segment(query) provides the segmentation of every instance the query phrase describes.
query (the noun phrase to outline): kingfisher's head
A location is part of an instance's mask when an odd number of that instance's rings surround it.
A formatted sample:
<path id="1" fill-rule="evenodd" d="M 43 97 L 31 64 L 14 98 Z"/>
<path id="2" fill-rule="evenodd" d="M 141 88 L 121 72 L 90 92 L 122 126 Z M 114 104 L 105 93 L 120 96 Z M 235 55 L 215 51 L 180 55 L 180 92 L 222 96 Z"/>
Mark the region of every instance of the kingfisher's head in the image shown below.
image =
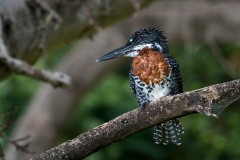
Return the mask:
<path id="1" fill-rule="evenodd" d="M 142 29 L 134 33 L 129 39 L 125 45 L 121 47 L 116 49 L 105 55 L 96 60 L 97 62 L 102 61 L 103 61 L 115 58 L 122 56 L 130 57 L 134 57 L 137 56 L 142 49 L 147 48 L 155 50 L 160 52 L 164 54 L 167 54 L 168 52 L 168 48 L 166 40 L 166 38 L 163 34 L 163 32 L 157 29 L 153 28 L 149 28 L 147 29 Z"/>

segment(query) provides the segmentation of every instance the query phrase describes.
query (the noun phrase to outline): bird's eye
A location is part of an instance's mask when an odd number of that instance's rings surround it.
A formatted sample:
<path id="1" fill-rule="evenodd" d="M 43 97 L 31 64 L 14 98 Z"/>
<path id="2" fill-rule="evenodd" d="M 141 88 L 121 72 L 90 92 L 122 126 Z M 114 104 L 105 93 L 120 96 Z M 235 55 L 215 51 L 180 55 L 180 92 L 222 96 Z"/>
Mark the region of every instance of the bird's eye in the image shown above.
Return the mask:
<path id="1" fill-rule="evenodd" d="M 132 37 L 131 39 L 129 39 L 130 44 L 133 40 Z"/>

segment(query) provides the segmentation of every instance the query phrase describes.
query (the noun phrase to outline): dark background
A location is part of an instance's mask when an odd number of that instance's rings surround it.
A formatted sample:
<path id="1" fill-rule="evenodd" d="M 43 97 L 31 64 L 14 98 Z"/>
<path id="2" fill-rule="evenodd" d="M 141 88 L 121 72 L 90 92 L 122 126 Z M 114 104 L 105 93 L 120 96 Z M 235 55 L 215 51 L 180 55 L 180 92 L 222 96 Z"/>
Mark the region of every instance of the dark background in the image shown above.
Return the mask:
<path id="1" fill-rule="evenodd" d="M 149 10 L 138 11 L 146 17 L 142 20 L 137 16 L 133 17 L 135 24 L 128 20 L 117 26 L 112 26 L 118 28 L 116 35 L 108 35 L 113 37 L 119 35 L 123 36 L 123 41 L 119 42 L 116 41 L 116 46 L 122 46 L 130 35 L 139 28 L 148 27 L 156 27 L 165 31 L 169 44 L 170 54 L 179 62 L 183 77 L 184 91 L 189 91 L 211 85 L 239 78 L 240 68 L 240 41 L 230 40 L 237 30 L 229 29 L 228 37 L 218 33 L 219 30 L 225 33 L 227 29 L 223 26 L 233 27 L 234 24 L 226 24 L 227 21 L 221 21 L 221 15 L 215 15 L 207 14 L 203 16 L 194 16 L 196 12 L 191 10 L 191 4 L 188 4 L 190 9 L 187 13 L 192 13 L 192 22 L 187 24 L 184 20 L 189 14 L 185 14 L 185 9 L 184 4 L 171 2 L 173 12 L 167 11 L 163 13 L 159 8 L 169 6 L 166 2 L 153 4 Z M 180 119 L 185 129 L 185 132 L 182 137 L 182 146 L 177 146 L 170 144 L 166 146 L 153 144 L 152 135 L 152 128 L 127 138 L 117 143 L 107 147 L 87 157 L 86 160 L 103 160 L 108 159 L 112 160 L 153 159 L 184 159 L 188 160 L 193 159 L 216 160 L 235 159 L 239 159 L 240 155 L 240 107 L 239 109 L 240 101 L 236 101 L 229 106 L 217 119 L 199 114 L 189 115 Z M 131 58 L 123 58 L 116 60 L 103 62 L 95 64 L 94 60 L 114 48 L 111 46 L 104 51 L 100 49 L 91 55 L 90 60 L 86 60 L 87 64 L 85 68 L 107 66 L 104 71 L 100 71 L 94 81 L 80 93 L 81 97 L 76 100 L 75 106 L 67 116 L 61 122 L 57 133 L 49 146 L 54 146 L 75 137 L 80 134 L 112 119 L 132 109 L 137 106 L 136 100 L 129 87 L 128 70 L 131 62 Z M 19 118 L 23 116 L 29 109 L 40 90 L 43 89 L 41 82 L 29 78 L 13 75 L 0 83 L 1 121 L 4 122 L 4 115 L 14 110 L 16 111 L 12 119 L 13 123 L 8 131 L 4 134 L 8 136 L 19 130 L 13 128 L 20 123 Z M 51 69 L 65 61 L 67 56 L 72 53 L 72 46 L 84 47 L 86 42 L 81 40 L 57 49 L 51 50 L 49 54 L 37 62 L 36 66 Z M 170 20 L 165 19 L 159 15 L 167 14 L 169 16 L 177 10 L 181 10 L 183 15 L 178 17 L 183 19 L 181 23 L 175 24 L 174 18 Z M 77 72 L 73 73 L 83 77 L 97 73 L 93 72 L 83 73 L 81 69 Z M 222 5 L 222 3 L 212 2 L 204 4 L 205 8 L 212 7 L 214 9 L 215 5 Z M 0 139 L 1 143 L 7 151 L 7 144 L 5 140 Z M 213 30 L 209 29 L 209 21 L 213 22 L 215 26 Z M 93 45 L 97 41 L 93 35 L 93 40 L 86 40 Z M 53 117 L 59 115 L 56 105 Z M 105 42 L 109 42 L 112 40 L 106 39 L 100 39 Z M 83 61 L 86 53 L 81 52 Z M 178 28 L 182 28 L 175 32 L 173 28 Z M 225 17 L 223 11 L 222 15 L 227 19 L 232 17 Z M 70 66 L 77 70 L 76 66 Z M 38 117 L 42 117 L 40 111 Z M 60 101 L 60 99 L 56 99 L 53 101 Z M 205 10 L 196 10 L 200 12 Z M 29 147 L 31 151 L 31 144 Z"/>

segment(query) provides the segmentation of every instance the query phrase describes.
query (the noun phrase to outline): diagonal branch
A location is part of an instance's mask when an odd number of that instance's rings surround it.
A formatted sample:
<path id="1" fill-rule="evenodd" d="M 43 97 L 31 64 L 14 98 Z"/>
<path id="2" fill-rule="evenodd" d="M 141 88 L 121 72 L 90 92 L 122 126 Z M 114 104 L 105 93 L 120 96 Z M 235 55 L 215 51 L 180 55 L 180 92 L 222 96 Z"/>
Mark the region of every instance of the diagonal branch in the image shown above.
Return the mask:
<path id="1" fill-rule="evenodd" d="M 240 79 L 232 81 L 223 83 L 210 86 L 189 92 L 187 92 L 173 96 L 167 96 L 162 98 L 158 101 L 147 106 L 142 110 L 138 108 L 124 114 L 116 118 L 93 129 L 82 134 L 75 138 L 64 143 L 41 154 L 32 160 L 55 159 L 67 159 L 71 160 L 76 159 L 81 159 L 109 145 L 136 133 L 160 123 L 176 117 L 179 117 L 199 112 L 204 114 L 208 116 L 212 116 L 216 117 L 230 104 L 234 101 L 240 98 Z"/>
<path id="2" fill-rule="evenodd" d="M 2 63 L 6 65 L 12 72 L 19 74 L 24 75 L 37 79 L 47 82 L 51 84 L 55 87 L 70 86 L 71 84 L 71 80 L 69 76 L 63 73 L 57 72 L 52 72 L 45 70 L 38 69 L 31 66 L 25 62 L 19 59 L 14 58 L 3 52 L 5 50 L 1 50 L 1 48 L 4 48 L 1 43 L 1 39 L 0 41 L 0 63 Z"/>
<path id="3" fill-rule="evenodd" d="M 52 86 L 57 87 L 71 86 L 71 80 L 69 76 L 63 73 L 59 72 L 53 72 L 46 70 L 42 70 L 34 67 L 19 59 L 14 58 L 9 56 L 3 56 L 3 55 L 0 51 L 0 63 L 2 63 L 6 65 L 12 72 L 17 74 L 24 75 L 52 84 Z"/>

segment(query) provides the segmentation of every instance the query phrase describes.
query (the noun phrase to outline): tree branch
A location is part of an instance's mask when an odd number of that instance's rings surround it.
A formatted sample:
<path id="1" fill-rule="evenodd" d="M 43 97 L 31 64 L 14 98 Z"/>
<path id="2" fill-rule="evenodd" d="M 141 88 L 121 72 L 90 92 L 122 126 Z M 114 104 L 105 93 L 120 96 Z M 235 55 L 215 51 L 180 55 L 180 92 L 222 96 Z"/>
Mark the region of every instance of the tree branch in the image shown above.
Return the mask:
<path id="1" fill-rule="evenodd" d="M 4 48 L 3 44 L 1 42 L 1 38 L 0 41 L 0 62 L 6 65 L 7 68 L 11 71 L 18 74 L 24 75 L 37 79 L 47 82 L 51 84 L 55 87 L 66 86 L 70 86 L 71 84 L 71 80 L 69 76 L 63 73 L 57 72 L 52 72 L 45 70 L 41 70 L 29 65 L 25 62 L 19 59 L 13 58 L 9 56 L 6 53 L 2 52 L 1 48 Z"/>
<path id="2" fill-rule="evenodd" d="M 81 159 L 111 144 L 143 130 L 151 127 L 160 123 L 176 117 L 179 117 L 199 112 L 204 114 L 208 116 L 212 116 L 217 117 L 227 106 L 240 97 L 240 79 L 232 81 L 223 83 L 210 86 L 189 92 L 187 92 L 173 96 L 167 96 L 160 99 L 159 101 L 152 103 L 148 106 L 146 106 L 143 111 L 139 108 L 135 109 L 120 116 L 91 130 L 84 133 L 75 138 L 47 151 L 32 159 L 32 160 L 55 159 Z"/>
<path id="3" fill-rule="evenodd" d="M 71 84 L 71 80 L 69 76 L 63 73 L 57 72 L 52 72 L 35 68 L 34 67 L 29 65 L 25 62 L 19 59 L 18 59 L 11 57 L 5 44 L 4 43 L 2 36 L 2 27 L 1 18 L 0 21 L 0 63 L 4 64 L 6 68 L 13 72 L 19 74 L 24 75 L 47 82 L 51 83 L 54 87 L 66 86 L 70 86 Z"/>

